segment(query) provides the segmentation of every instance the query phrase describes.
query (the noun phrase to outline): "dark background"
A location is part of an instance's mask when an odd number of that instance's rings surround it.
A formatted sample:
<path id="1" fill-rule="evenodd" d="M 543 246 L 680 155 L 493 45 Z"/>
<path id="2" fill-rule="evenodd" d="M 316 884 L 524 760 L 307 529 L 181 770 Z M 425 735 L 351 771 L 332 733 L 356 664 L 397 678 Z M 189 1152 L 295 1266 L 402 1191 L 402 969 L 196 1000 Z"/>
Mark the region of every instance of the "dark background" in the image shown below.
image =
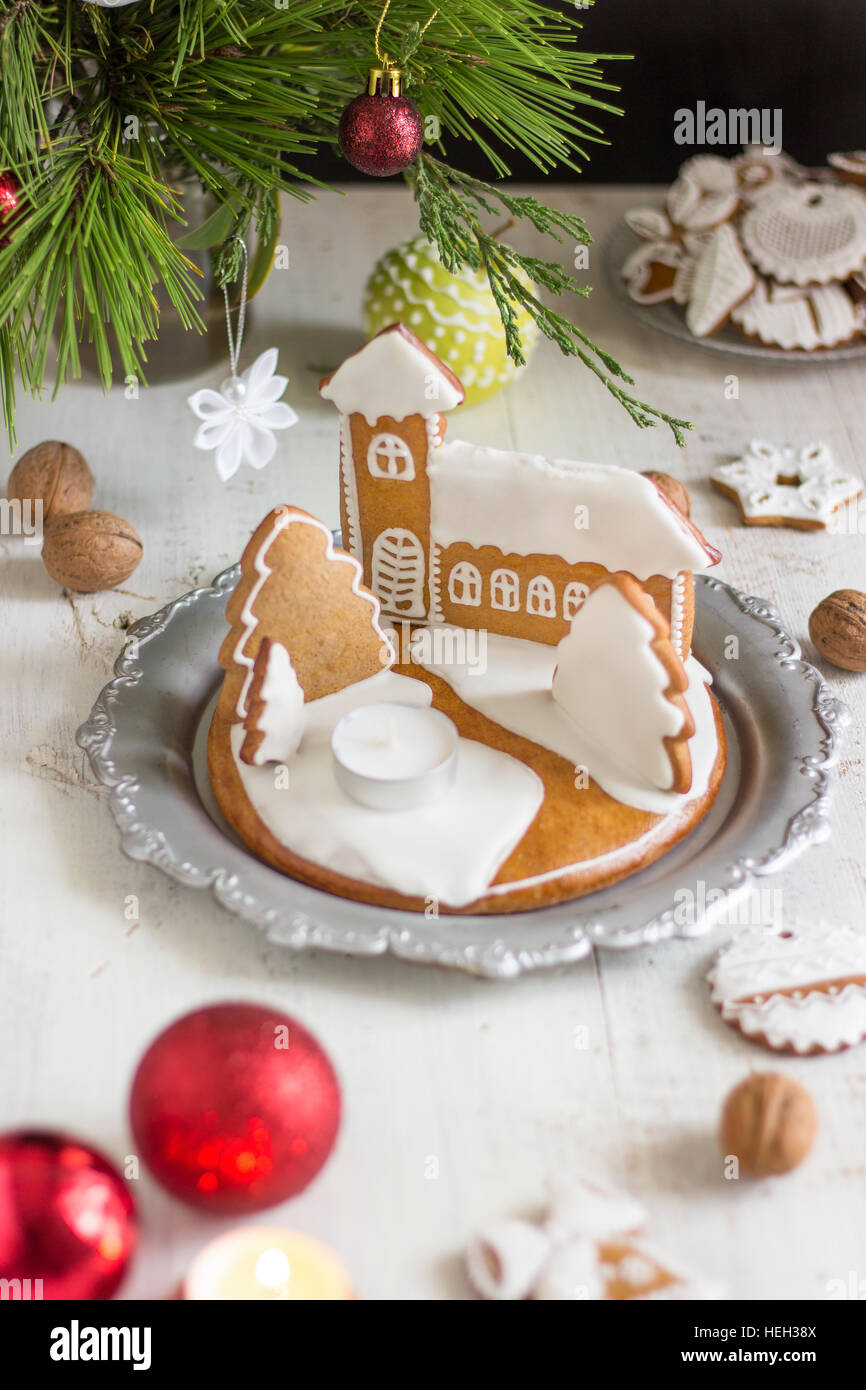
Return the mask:
<path id="1" fill-rule="evenodd" d="M 609 99 L 626 110 L 622 118 L 601 113 L 600 121 L 612 146 L 591 145 L 582 177 L 603 182 L 670 182 L 683 159 L 696 152 L 673 144 L 674 111 L 704 101 L 708 106 L 782 108 L 783 145 L 786 151 L 805 164 L 822 164 L 828 151 L 866 148 L 866 0 L 598 0 L 592 9 L 579 12 L 583 30 L 581 46 L 589 52 L 634 53 L 634 61 L 606 63 L 605 76 L 622 87 L 621 95 Z M 488 177 L 491 170 L 469 142 L 448 140 L 447 153 L 450 163 Z M 359 177 L 340 156 L 316 160 L 316 174 L 330 180 Z M 532 181 L 541 177 L 534 165 L 505 152 L 515 178 Z M 565 180 L 576 176 L 561 168 L 549 177 Z M 574 12 L 569 0 L 558 0 L 557 9 Z M 714 152 L 730 156 L 734 151 L 719 146 Z"/>

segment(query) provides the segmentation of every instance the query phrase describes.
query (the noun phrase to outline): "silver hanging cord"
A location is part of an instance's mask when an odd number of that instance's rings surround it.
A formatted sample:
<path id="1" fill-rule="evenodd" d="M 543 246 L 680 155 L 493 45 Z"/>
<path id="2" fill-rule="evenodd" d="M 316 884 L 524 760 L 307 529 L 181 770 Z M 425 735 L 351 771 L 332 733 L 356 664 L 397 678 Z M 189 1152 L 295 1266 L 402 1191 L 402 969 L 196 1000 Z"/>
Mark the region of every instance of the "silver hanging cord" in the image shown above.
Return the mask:
<path id="1" fill-rule="evenodd" d="M 231 375 L 233 381 L 237 380 L 237 366 L 242 346 L 244 330 L 247 298 L 248 264 L 248 253 L 246 244 L 242 237 L 236 235 L 229 239 L 239 241 L 242 250 L 243 262 L 236 342 L 234 337 L 231 318 L 230 300 L 228 283 L 223 286 L 226 316 L 226 324 Z"/>

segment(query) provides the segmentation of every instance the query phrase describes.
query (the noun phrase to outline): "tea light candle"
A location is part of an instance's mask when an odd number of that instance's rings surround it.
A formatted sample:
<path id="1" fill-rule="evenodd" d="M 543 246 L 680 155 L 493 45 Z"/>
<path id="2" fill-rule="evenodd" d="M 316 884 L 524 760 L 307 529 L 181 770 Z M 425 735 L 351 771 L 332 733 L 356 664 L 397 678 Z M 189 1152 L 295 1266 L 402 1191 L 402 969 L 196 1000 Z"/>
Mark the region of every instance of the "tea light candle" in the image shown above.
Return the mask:
<path id="1" fill-rule="evenodd" d="M 446 715 L 429 707 L 393 702 L 380 702 L 356 708 L 342 718 L 333 730 L 332 747 L 336 780 L 345 792 L 360 804 L 379 810 L 409 809 L 434 801 L 444 795 L 453 783 L 456 770 L 458 735 L 455 725 Z"/>
<path id="2" fill-rule="evenodd" d="M 324 1244 L 302 1233 L 279 1228 L 251 1226 L 229 1231 L 203 1248 L 194 1259 L 183 1285 L 183 1298 L 191 1301 L 224 1300 L 241 1301 L 349 1300 L 355 1297 L 346 1271 L 338 1259 Z"/>

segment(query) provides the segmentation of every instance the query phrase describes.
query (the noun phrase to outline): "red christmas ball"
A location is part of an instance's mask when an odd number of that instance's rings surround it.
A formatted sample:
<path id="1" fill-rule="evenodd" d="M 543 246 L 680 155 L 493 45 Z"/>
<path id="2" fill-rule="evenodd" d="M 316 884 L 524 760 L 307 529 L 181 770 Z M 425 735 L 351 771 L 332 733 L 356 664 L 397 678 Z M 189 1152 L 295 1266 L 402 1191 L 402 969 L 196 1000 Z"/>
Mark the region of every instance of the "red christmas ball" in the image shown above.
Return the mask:
<path id="1" fill-rule="evenodd" d="M 119 1286 L 135 1246 L 137 1228 L 133 1200 L 119 1173 L 104 1156 L 80 1140 L 61 1134 L 37 1131 L 17 1131 L 0 1135 L 0 1278 L 13 1297 L 37 1300 L 96 1300 L 109 1298 Z"/>
<path id="2" fill-rule="evenodd" d="M 269 1207 L 301 1191 L 322 1168 L 334 1144 L 340 1120 L 340 1089 L 332 1064 L 314 1037 L 294 1019 L 275 1010 L 244 1003 L 227 1003 L 202 1008 L 179 1019 L 154 1040 L 142 1059 L 133 1082 L 130 1105 L 132 1128 L 140 1154 L 156 1178 L 176 1197 L 214 1212 L 250 1212 Z"/>
<path id="3" fill-rule="evenodd" d="M 357 97 L 345 108 L 340 121 L 338 137 L 341 152 L 353 166 L 368 175 L 386 177 L 399 173 L 414 161 L 422 147 L 424 136 L 423 118 L 414 103 L 404 96 L 382 93 L 364 94 Z"/>
<path id="4" fill-rule="evenodd" d="M 15 177 L 9 171 L 0 173 L 0 247 L 5 246 L 10 238 L 2 233 L 3 224 L 18 210 L 20 203 L 19 191 L 21 187 Z"/>

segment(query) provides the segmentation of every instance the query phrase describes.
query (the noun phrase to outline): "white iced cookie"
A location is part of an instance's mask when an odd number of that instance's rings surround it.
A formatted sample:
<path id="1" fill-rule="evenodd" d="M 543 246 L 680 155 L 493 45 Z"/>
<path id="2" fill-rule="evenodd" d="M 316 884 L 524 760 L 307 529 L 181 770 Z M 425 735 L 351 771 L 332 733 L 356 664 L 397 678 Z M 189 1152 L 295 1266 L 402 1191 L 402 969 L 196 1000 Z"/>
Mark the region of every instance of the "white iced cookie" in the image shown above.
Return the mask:
<path id="1" fill-rule="evenodd" d="M 863 307 L 839 284 L 805 287 L 777 284 L 759 278 L 752 294 L 733 310 L 731 317 L 745 334 L 769 346 L 779 347 L 785 350 L 813 351 L 819 348 L 835 347 L 849 342 L 863 332 L 864 320 Z"/>
<path id="2" fill-rule="evenodd" d="M 752 440 L 743 456 L 714 470 L 709 476 L 714 487 L 737 503 L 743 524 L 790 526 L 796 529 L 826 529 L 834 512 L 860 494 L 862 485 L 859 479 L 839 469 L 828 446 L 822 443 L 812 443 L 798 449 L 788 446 L 780 447 L 764 441 Z"/>
<path id="3" fill-rule="evenodd" d="M 666 1256 L 657 1254 L 633 1233 L 645 1224 L 645 1211 L 633 1198 L 596 1179 L 579 1175 L 566 1185 L 556 1186 L 542 1227 L 526 1221 L 505 1219 L 492 1222 L 473 1239 L 465 1254 L 466 1269 L 475 1292 L 484 1299 L 552 1301 L 658 1299 L 698 1299 L 722 1297 L 722 1290 L 677 1268 Z"/>
<path id="4" fill-rule="evenodd" d="M 827 164 L 842 178 L 860 186 L 866 186 L 866 151 L 862 150 L 832 153 L 827 156 Z"/>
<path id="5" fill-rule="evenodd" d="M 805 288 L 797 286 L 784 286 L 758 278 L 753 292 L 732 311 L 731 317 L 746 336 L 758 340 L 764 345 L 790 351 L 812 352 L 819 348 L 837 346 L 851 340 L 861 331 L 862 315 L 857 306 L 841 287 L 835 284 Z"/>
<path id="6" fill-rule="evenodd" d="M 845 279 L 859 268 L 866 259 L 866 195 L 857 188 L 812 182 L 798 184 L 783 182 L 770 189 L 746 211 L 740 222 L 740 236 L 750 260 L 763 272 L 781 282 L 799 285 L 822 284 Z"/>
<path id="7" fill-rule="evenodd" d="M 583 1175 L 577 1175 L 568 1182 L 554 1186 L 550 1195 L 548 1211 L 544 1224 L 545 1229 L 556 1244 L 579 1236 L 602 1237 L 623 1234 L 641 1229 L 646 1223 L 647 1215 L 644 1206 L 629 1194 L 599 1180 Z"/>
<path id="8" fill-rule="evenodd" d="M 802 1055 L 833 1052 L 857 1044 L 866 1038 L 866 936 L 845 926 L 821 925 L 780 931 L 764 927 L 747 928 L 719 952 L 707 977 L 711 987 L 711 997 L 726 1022 L 772 1049 Z"/>
<path id="9" fill-rule="evenodd" d="M 742 199 L 748 204 L 762 196 L 765 191 L 785 182 L 793 183 L 804 181 L 808 175 L 806 169 L 782 151 L 775 154 L 767 151 L 760 145 L 746 145 L 742 154 L 731 161 Z"/>
<path id="10" fill-rule="evenodd" d="M 577 726 L 612 756 L 618 764 L 657 789 L 687 792 L 692 786 L 692 768 L 688 742 L 696 728 L 683 696 L 688 687 L 688 676 L 671 642 L 669 627 L 657 608 L 630 575 L 616 575 L 595 587 L 575 614 L 571 628 L 556 649 L 557 663 L 552 682 L 552 698 Z"/>
<path id="11" fill-rule="evenodd" d="M 556 1301 L 601 1300 L 605 1295 L 605 1282 L 596 1242 L 588 1238 L 575 1238 L 554 1249 L 541 1271 L 532 1291 L 532 1297 L 538 1301 Z"/>
<path id="12" fill-rule="evenodd" d="M 627 259 L 623 265 L 622 272 L 630 296 L 638 303 L 651 304 L 673 299 L 683 305 L 689 297 L 694 271 L 694 262 L 679 243 L 660 241 L 647 242 L 640 245 Z"/>
<path id="13" fill-rule="evenodd" d="M 240 754 L 243 761 L 257 767 L 270 762 L 284 763 L 296 752 L 301 742 L 305 726 L 304 695 L 285 645 L 264 638 L 253 667 L 253 673 L 244 725 L 246 735 Z"/>
<path id="14" fill-rule="evenodd" d="M 627 224 L 642 240 L 653 242 L 661 242 L 671 240 L 675 234 L 669 219 L 664 212 L 659 209 L 650 207 L 641 207 L 626 212 L 624 216 Z"/>
<path id="15" fill-rule="evenodd" d="M 726 224 L 718 228 L 704 247 L 696 264 L 686 316 L 687 327 L 696 337 L 704 337 L 712 333 L 725 322 L 735 307 L 749 295 L 755 283 L 754 272 L 743 254 L 738 237 L 732 227 Z"/>
<path id="16" fill-rule="evenodd" d="M 538 1225 L 518 1219 L 503 1218 L 492 1222 L 478 1232 L 468 1245 L 464 1256 L 467 1275 L 474 1290 L 482 1299 L 500 1301 L 522 1300 L 529 1297 L 552 1248 L 549 1236 Z"/>
<path id="17" fill-rule="evenodd" d="M 669 218 L 676 228 L 690 232 L 704 231 L 717 227 L 734 216 L 740 205 L 739 193 L 732 187 L 726 190 L 708 190 L 689 172 L 681 171 L 679 177 L 670 187 L 666 196 L 666 205 Z"/>
<path id="18" fill-rule="evenodd" d="M 734 161 L 720 156 L 703 154 L 691 157 L 681 165 L 679 172 L 680 176 L 687 176 L 695 182 L 704 194 L 732 194 L 738 189 L 738 182 Z"/>

